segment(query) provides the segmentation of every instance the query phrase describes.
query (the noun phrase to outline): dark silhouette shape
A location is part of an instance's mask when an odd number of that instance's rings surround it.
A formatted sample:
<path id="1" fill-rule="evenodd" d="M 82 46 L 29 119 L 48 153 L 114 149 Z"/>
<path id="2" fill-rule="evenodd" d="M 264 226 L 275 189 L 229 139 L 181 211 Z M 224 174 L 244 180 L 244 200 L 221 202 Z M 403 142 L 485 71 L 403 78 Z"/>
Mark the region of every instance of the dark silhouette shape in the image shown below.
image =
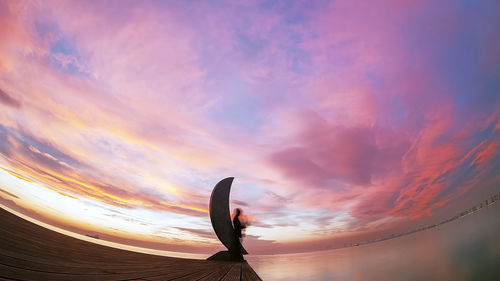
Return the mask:
<path id="1" fill-rule="evenodd" d="M 247 224 L 245 220 L 241 221 L 240 218 L 241 213 L 242 213 L 241 209 L 237 208 L 234 213 L 233 223 L 234 231 L 233 233 L 234 237 L 234 244 L 231 248 L 230 251 L 232 255 L 234 260 L 237 260 L 244 261 L 244 259 L 241 250 L 241 242 L 243 235 L 245 229 Z"/>
<path id="2" fill-rule="evenodd" d="M 208 260 L 240 261 L 244 261 L 242 255 L 248 254 L 241 244 L 240 239 L 244 235 L 244 230 L 247 224 L 241 215 L 241 210 L 237 211 L 235 209 L 234 218 L 235 216 L 237 221 L 231 222 L 231 216 L 229 206 L 229 195 L 233 179 L 233 176 L 222 180 L 215 186 L 210 197 L 209 208 L 210 217 L 215 233 L 221 242 L 228 250 L 219 252 L 208 258 Z"/>
<path id="3" fill-rule="evenodd" d="M 215 254 L 208 258 L 208 260 L 231 261 L 245 261 L 242 254 L 246 254 L 243 247 L 241 243 L 242 239 L 245 235 L 245 230 L 248 224 L 247 220 L 246 220 L 242 214 L 242 209 L 236 208 L 233 214 L 233 230 L 232 232 L 233 238 L 228 251 L 221 251 Z"/>

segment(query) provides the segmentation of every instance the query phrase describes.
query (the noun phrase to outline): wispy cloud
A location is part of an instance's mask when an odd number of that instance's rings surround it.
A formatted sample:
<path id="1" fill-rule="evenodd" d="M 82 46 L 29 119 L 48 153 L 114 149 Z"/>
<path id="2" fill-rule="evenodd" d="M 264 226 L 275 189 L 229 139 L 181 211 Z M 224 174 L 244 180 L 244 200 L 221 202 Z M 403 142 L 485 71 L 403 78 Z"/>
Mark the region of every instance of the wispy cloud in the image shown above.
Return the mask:
<path id="1" fill-rule="evenodd" d="M 10 106 L 15 108 L 19 108 L 21 105 L 21 103 L 17 100 L 12 97 L 4 91 L 1 88 L 0 91 L 0 103 L 2 103 L 5 105 Z"/>

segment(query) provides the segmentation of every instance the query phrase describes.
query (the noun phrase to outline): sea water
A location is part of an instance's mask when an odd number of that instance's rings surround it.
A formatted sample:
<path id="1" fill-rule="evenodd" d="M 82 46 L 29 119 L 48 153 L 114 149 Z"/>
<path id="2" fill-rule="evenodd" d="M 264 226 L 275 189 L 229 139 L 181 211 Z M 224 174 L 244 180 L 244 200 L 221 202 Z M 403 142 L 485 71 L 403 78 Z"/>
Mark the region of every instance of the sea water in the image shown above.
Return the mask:
<path id="1" fill-rule="evenodd" d="M 434 228 L 400 237 L 370 244 L 333 250 L 295 254 L 247 256 L 248 262 L 263 280 L 406 280 L 448 280 L 452 281 L 469 280 L 500 280 L 500 201 L 476 212 Z"/>

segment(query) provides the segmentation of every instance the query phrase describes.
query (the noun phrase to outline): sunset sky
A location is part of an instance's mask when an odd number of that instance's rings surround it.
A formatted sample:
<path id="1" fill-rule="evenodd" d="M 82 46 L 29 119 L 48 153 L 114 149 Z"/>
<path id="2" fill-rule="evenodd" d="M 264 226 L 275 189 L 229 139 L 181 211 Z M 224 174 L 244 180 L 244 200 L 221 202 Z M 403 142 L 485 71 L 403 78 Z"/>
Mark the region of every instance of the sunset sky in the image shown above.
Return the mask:
<path id="1" fill-rule="evenodd" d="M 318 250 L 406 231 L 445 219 L 489 197 L 500 188 L 500 1 L 94 1 L 0 1 L 0 204 L 37 220 L 81 234 L 99 234 L 102 239 L 130 245 L 182 252 L 211 253 L 222 248 L 211 227 L 207 206 L 213 186 L 224 177 L 235 176 L 231 194 L 231 208 L 241 207 L 251 222 L 244 242 L 249 253 L 264 254 Z"/>

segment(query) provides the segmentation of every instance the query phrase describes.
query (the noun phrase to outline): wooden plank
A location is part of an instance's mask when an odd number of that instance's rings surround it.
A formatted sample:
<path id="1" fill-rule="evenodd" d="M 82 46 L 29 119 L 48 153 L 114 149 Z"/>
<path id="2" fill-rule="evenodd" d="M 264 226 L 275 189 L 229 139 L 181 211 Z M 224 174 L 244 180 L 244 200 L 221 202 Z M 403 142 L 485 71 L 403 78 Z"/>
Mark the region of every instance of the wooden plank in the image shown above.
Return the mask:
<path id="1" fill-rule="evenodd" d="M 43 264 L 30 261 L 22 260 L 15 258 L 9 259 L 4 256 L 0 255 L 0 264 L 33 271 L 52 272 L 64 274 L 99 274 L 103 275 L 112 274 L 126 274 L 149 275 L 157 275 L 161 272 L 172 272 L 180 270 L 175 264 L 170 264 L 166 265 L 162 264 L 150 265 L 146 264 L 130 266 L 115 264 L 101 264 L 97 268 L 92 265 L 85 264 L 81 264 L 78 266 L 74 266 Z M 196 267 L 190 267 L 193 271 L 197 271 Z M 190 272 L 185 268 L 183 272 Z"/>
<path id="2" fill-rule="evenodd" d="M 222 279 L 229 271 L 234 264 L 227 264 L 221 268 L 212 272 L 212 273 L 206 276 L 199 279 L 197 280 L 202 281 L 218 281 Z"/>
<path id="3" fill-rule="evenodd" d="M 250 266 L 248 263 L 244 263 L 243 265 L 242 263 L 242 269 L 241 280 L 244 281 L 260 281 L 262 280 L 255 272 Z"/>
<path id="4" fill-rule="evenodd" d="M 4 265 L 0 265 L 0 271 L 2 276 L 16 279 L 21 280 L 69 280 L 67 281 L 73 280 L 77 281 L 82 280 L 82 281 L 87 280 L 99 280 L 94 278 L 96 276 L 88 275 L 81 275 L 63 274 L 59 274 L 50 272 L 50 273 L 39 271 L 33 271 L 25 269 L 6 266 Z M 101 280 L 106 280 L 105 278 Z"/>
<path id="5" fill-rule="evenodd" d="M 80 274 L 64 273 L 49 271 L 51 272 L 33 270 L 22 268 L 18 268 L 6 266 L 0 264 L 0 271 L 3 275 L 23 278 L 20 280 L 135 280 L 139 279 L 154 280 L 172 280 L 182 276 L 186 276 L 186 273 L 196 273 L 187 271 L 185 268 L 179 268 L 175 270 L 169 270 L 165 271 L 158 270 L 154 272 L 114 273 L 116 274 Z M 193 280 L 192 278 L 187 280 Z"/>
<path id="6" fill-rule="evenodd" d="M 204 269 L 188 268 L 181 267 L 173 270 L 166 270 L 162 271 L 158 270 L 157 272 L 145 274 L 141 274 L 139 273 L 135 276 L 144 279 L 155 281 L 156 280 L 175 280 L 182 277 L 194 275 L 200 271 L 205 272 L 208 270 Z M 194 279 L 190 279 L 188 280 L 192 280 Z M 129 280 L 131 279 L 126 279 Z"/>
<path id="7" fill-rule="evenodd" d="M 241 273 L 241 264 L 243 263 L 238 263 L 234 265 L 233 265 L 229 271 L 221 280 L 224 281 L 240 281 Z"/>
<path id="8" fill-rule="evenodd" d="M 171 280 L 175 281 L 187 281 L 198 280 L 203 278 L 206 277 L 211 274 L 218 269 L 216 268 L 209 268 L 211 269 L 200 270 L 200 271 L 188 274 L 185 275 Z"/>
<path id="9" fill-rule="evenodd" d="M 4 278 L 0 276 L 0 281 L 23 281 L 25 280 L 18 279 Z"/>

